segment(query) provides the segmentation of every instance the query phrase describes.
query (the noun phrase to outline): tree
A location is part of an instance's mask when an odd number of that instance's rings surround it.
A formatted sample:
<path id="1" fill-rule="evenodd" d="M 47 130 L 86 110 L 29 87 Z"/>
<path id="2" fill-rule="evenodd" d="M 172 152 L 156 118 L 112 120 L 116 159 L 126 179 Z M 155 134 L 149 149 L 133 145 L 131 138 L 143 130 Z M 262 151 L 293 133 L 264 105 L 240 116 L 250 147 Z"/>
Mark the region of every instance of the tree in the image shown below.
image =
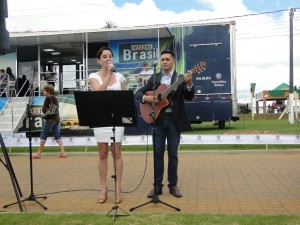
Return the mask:
<path id="1" fill-rule="evenodd" d="M 104 28 L 116 28 L 117 27 L 115 23 L 111 21 L 107 20 L 109 21 L 105 21 L 105 25 Z"/>

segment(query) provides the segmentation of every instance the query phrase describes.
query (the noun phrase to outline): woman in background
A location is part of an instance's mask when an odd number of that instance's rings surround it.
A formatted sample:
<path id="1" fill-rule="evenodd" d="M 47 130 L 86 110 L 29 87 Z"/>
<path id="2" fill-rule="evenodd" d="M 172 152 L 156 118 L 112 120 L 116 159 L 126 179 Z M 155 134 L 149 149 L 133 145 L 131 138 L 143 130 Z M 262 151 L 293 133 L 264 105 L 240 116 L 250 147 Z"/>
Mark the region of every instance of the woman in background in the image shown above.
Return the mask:
<path id="1" fill-rule="evenodd" d="M 43 88 L 44 90 L 44 94 L 46 97 L 42 108 L 42 112 L 45 114 L 47 110 L 50 106 L 50 104 L 54 104 L 57 108 L 57 113 L 54 115 L 46 116 L 45 118 L 45 122 L 41 135 L 41 139 L 39 147 L 37 153 L 33 154 L 32 157 L 34 159 L 40 159 L 41 157 L 42 151 L 47 140 L 49 132 L 52 130 L 54 134 L 55 139 L 57 142 L 60 148 L 60 153 L 58 157 L 61 158 L 67 158 L 66 154 L 65 153 L 63 143 L 61 138 L 60 129 L 60 119 L 58 107 L 59 107 L 58 101 L 56 97 L 55 95 L 54 97 L 54 88 L 50 83 Z"/>
<path id="2" fill-rule="evenodd" d="M 9 67 L 6 68 L 6 73 L 10 81 L 15 81 L 16 79 L 12 72 L 12 69 Z"/>

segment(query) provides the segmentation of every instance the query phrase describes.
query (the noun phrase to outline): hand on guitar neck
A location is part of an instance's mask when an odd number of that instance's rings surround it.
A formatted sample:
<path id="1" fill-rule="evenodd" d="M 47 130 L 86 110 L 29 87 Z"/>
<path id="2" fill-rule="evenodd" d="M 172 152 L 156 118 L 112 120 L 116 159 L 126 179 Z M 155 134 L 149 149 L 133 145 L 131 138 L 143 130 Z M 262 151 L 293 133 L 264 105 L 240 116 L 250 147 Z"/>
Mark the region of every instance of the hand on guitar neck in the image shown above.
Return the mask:
<path id="1" fill-rule="evenodd" d="M 192 84 L 192 75 L 189 71 L 188 73 L 184 74 L 184 80 L 188 87 L 189 85 L 189 87 L 192 86 L 193 82 Z"/>

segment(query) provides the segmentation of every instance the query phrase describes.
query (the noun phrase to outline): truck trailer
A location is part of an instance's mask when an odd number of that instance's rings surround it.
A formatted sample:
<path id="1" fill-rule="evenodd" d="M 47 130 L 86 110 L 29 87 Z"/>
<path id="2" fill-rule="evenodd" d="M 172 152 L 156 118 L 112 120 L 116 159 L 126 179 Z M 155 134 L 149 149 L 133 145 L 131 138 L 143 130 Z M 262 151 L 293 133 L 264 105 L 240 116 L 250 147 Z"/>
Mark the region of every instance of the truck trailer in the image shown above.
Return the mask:
<path id="1" fill-rule="evenodd" d="M 27 90 L 20 90 L 19 81 L 24 75 L 34 89 L 34 98 L 41 98 L 43 86 L 48 81 L 44 80 L 45 75 L 50 67 L 55 69 L 56 76 L 54 80 L 56 94 L 62 105 L 75 108 L 74 91 L 89 91 L 88 77 L 90 73 L 99 70 L 99 66 L 96 60 L 96 53 L 100 47 L 109 46 L 114 54 L 114 63 L 116 70 L 126 77 L 129 89 L 135 91 L 145 83 L 150 74 L 144 74 L 143 67 L 146 63 L 151 66 L 160 59 L 160 51 L 171 48 L 176 54 L 176 71 L 183 74 L 201 62 L 206 62 L 206 69 L 199 74 L 193 74 L 193 84 L 195 88 L 195 98 L 190 102 L 184 103 L 191 123 L 213 122 L 219 125 L 219 128 L 224 128 L 226 122 L 238 120 L 237 113 L 237 105 L 235 51 L 235 21 L 228 22 L 177 24 L 126 28 L 107 28 L 91 30 L 10 33 L 10 50 L 4 55 L 0 55 L 0 64 L 11 67 L 17 79 L 16 87 L 18 94 L 16 98 L 23 97 L 19 94 Z M 62 129 L 64 124 L 68 124 L 68 129 L 72 129 L 69 124 L 79 125 L 75 113 L 64 112 L 64 106 L 59 111 L 62 116 Z M 128 132 L 134 134 L 143 134 L 148 126 L 138 115 L 139 128 L 130 127 Z M 42 129 L 42 120 L 37 114 L 32 129 Z M 139 115 L 139 103 L 136 107 Z M 25 123 L 22 130 L 26 129 Z M 157 70 L 161 69 L 158 64 Z M 35 108 L 41 107 L 38 104 Z"/>
<path id="2" fill-rule="evenodd" d="M 225 122 L 238 120 L 237 111 L 236 68 L 235 55 L 235 22 L 230 22 L 226 23 L 221 23 L 182 27 L 182 40 L 178 40 L 175 34 L 176 45 L 182 41 L 182 47 L 181 52 L 183 55 L 187 70 L 200 61 L 205 61 L 207 65 L 206 70 L 202 73 L 198 75 L 196 73 L 193 77 L 193 83 L 195 87 L 195 97 L 192 102 L 187 102 L 185 103 L 189 118 L 192 123 L 199 123 L 213 121 L 222 129 L 225 127 Z"/>

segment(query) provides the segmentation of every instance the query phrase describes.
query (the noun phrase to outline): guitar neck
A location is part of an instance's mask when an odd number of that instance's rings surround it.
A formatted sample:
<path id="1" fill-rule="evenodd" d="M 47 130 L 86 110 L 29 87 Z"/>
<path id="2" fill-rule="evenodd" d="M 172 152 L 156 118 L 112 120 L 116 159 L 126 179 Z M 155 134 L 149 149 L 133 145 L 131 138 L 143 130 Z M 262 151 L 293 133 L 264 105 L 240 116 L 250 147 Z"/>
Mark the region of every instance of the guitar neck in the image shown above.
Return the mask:
<path id="1" fill-rule="evenodd" d="M 161 95 L 161 99 L 165 99 L 170 93 L 178 87 L 181 83 L 185 82 L 185 80 L 184 78 L 189 75 L 191 75 L 195 72 L 197 72 L 199 73 L 205 70 L 206 68 L 206 63 L 204 62 L 199 62 L 201 63 L 195 66 L 181 77 L 177 79 L 174 83 L 169 86 L 159 95 Z"/>

